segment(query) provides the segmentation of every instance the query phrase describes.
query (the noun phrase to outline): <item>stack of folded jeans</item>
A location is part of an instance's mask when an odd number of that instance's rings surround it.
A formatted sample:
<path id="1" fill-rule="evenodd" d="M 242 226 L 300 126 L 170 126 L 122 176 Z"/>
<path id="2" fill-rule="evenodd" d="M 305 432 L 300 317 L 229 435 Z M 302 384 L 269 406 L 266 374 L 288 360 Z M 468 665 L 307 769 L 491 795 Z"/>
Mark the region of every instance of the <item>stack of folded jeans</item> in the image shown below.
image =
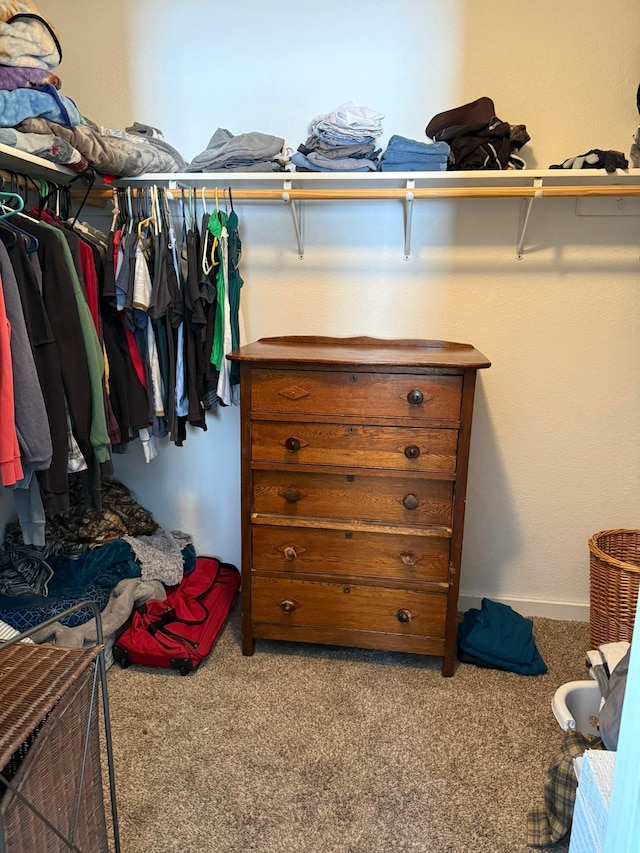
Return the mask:
<path id="1" fill-rule="evenodd" d="M 394 134 L 390 139 L 387 147 L 380 160 L 379 171 L 443 171 L 447 170 L 447 164 L 450 151 L 449 143 L 443 141 L 430 143 L 425 143 Z"/>
<path id="2" fill-rule="evenodd" d="M 290 160 L 298 171 L 352 171 L 357 172 L 376 171 L 378 167 L 378 160 L 381 149 L 376 150 L 375 141 L 384 132 L 380 122 L 384 115 L 363 106 L 357 106 L 348 101 L 329 113 L 317 116 L 310 123 L 307 130 L 309 135 L 305 143 L 300 145 Z"/>

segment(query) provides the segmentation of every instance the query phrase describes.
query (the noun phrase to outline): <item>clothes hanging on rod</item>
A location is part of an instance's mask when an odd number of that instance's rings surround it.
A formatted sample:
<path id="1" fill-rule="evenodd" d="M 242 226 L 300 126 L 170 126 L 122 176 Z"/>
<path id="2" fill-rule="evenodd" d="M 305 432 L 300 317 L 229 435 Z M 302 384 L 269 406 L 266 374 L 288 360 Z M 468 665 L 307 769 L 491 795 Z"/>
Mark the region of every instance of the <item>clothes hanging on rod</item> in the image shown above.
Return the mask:
<path id="1" fill-rule="evenodd" d="M 235 210 L 228 214 L 218 208 L 214 218 L 227 233 L 213 245 L 207 217 L 205 239 L 197 227 L 194 199 L 182 199 L 182 211 L 171 206 L 163 190 L 114 191 L 113 227 L 107 235 L 71 216 L 68 192 L 45 182 L 32 182 L 39 192 L 39 203 L 19 212 L 31 189 L 12 181 L 12 192 L 0 197 L 0 210 L 8 214 L 0 223 L 0 433 L 0 471 L 2 485 L 13 489 L 25 544 L 43 545 L 45 520 L 69 508 L 69 477 L 81 477 L 90 507 L 101 509 L 101 477 L 112 472 L 112 454 L 126 451 L 133 440 L 140 439 L 147 462 L 157 454 L 155 439 L 166 436 L 179 447 L 187 438 L 187 424 L 207 430 L 205 413 L 215 405 L 238 404 L 238 379 L 227 368 L 226 352 L 243 342 L 239 295 L 242 282 L 238 269 L 240 249 Z M 199 264 L 203 243 L 210 253 L 208 272 Z"/>

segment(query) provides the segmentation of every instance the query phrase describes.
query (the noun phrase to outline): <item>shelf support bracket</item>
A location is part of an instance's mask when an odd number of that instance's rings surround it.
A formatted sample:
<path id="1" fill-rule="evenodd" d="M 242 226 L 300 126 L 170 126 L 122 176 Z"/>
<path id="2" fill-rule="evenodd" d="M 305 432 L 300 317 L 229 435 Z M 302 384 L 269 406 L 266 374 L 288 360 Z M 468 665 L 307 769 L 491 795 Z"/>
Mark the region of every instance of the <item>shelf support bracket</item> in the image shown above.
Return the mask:
<path id="1" fill-rule="evenodd" d="M 304 250 L 297 208 L 295 202 L 291 197 L 289 192 L 292 188 L 290 179 L 283 182 L 283 190 L 282 197 L 283 201 L 288 202 L 292 216 L 293 223 L 295 232 L 298 250 L 298 255 L 299 259 L 304 259 Z"/>
<path id="2" fill-rule="evenodd" d="M 411 239 L 412 219 L 414 195 L 415 184 L 415 180 L 410 179 L 406 181 L 406 187 L 407 191 L 405 195 L 404 206 L 404 260 L 409 260 L 411 256 Z"/>
<path id="3" fill-rule="evenodd" d="M 536 190 L 533 196 L 523 200 L 525 206 L 524 211 L 524 215 L 521 220 L 519 236 L 516 251 L 516 259 L 521 260 L 523 257 L 523 248 L 527 226 L 533 203 L 535 200 L 543 197 L 543 178 L 533 178 L 533 185 Z"/>

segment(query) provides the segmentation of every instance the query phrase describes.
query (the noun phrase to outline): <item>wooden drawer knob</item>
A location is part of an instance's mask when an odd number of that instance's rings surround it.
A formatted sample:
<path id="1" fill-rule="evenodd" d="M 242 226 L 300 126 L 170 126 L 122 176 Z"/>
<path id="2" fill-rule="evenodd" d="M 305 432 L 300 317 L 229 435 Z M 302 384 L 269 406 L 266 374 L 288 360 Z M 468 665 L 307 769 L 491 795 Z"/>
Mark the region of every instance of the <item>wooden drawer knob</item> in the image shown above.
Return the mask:
<path id="1" fill-rule="evenodd" d="M 286 448 L 291 452 L 295 452 L 299 451 L 301 444 L 300 440 L 293 436 L 286 438 L 285 444 Z"/>
<path id="2" fill-rule="evenodd" d="M 405 456 L 409 459 L 416 459 L 420 456 L 420 452 L 421 452 L 419 447 L 415 445 L 409 445 L 405 447 L 404 452 Z"/>
<path id="3" fill-rule="evenodd" d="M 416 561 L 416 557 L 414 553 L 410 552 L 404 552 L 400 554 L 400 558 L 404 565 L 411 566 L 415 565 Z"/>
<path id="4" fill-rule="evenodd" d="M 407 399 L 410 404 L 414 406 L 420 405 L 424 402 L 424 398 L 423 394 L 420 390 L 414 389 L 407 394 Z"/>
<path id="5" fill-rule="evenodd" d="M 300 499 L 300 494 L 298 490 L 292 487 L 286 490 L 284 494 L 285 500 L 290 503 L 295 503 Z"/>
<path id="6" fill-rule="evenodd" d="M 296 550 L 294 546 L 290 545 L 285 546 L 283 550 L 284 556 L 287 560 L 292 561 L 296 559 L 298 555 Z"/>
<path id="7" fill-rule="evenodd" d="M 284 613 L 290 614 L 294 612 L 296 605 L 292 600 L 286 599 L 281 602 L 280 606 Z"/>
<path id="8" fill-rule="evenodd" d="M 410 510 L 414 510 L 418 507 L 419 503 L 418 499 L 415 495 L 409 494 L 403 498 L 403 504 L 406 509 Z"/>
<path id="9" fill-rule="evenodd" d="M 412 618 L 411 612 L 405 609 L 400 609 L 397 613 L 397 618 L 400 623 L 406 624 L 410 622 Z"/>

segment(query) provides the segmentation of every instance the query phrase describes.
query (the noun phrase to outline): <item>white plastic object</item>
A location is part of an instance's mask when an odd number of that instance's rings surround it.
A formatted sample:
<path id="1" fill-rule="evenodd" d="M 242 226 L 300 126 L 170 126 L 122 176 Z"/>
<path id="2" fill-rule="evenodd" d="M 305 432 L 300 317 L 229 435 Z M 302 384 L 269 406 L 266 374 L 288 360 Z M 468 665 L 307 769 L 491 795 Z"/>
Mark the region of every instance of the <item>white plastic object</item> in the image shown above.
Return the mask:
<path id="1" fill-rule="evenodd" d="M 552 699 L 551 704 L 554 715 L 559 724 L 564 731 L 576 730 L 585 735 L 598 735 L 598 731 L 589 721 L 590 716 L 598 717 L 602 698 L 598 684 L 593 680 L 567 682 L 557 689 Z"/>

